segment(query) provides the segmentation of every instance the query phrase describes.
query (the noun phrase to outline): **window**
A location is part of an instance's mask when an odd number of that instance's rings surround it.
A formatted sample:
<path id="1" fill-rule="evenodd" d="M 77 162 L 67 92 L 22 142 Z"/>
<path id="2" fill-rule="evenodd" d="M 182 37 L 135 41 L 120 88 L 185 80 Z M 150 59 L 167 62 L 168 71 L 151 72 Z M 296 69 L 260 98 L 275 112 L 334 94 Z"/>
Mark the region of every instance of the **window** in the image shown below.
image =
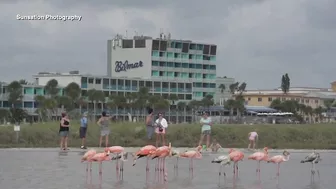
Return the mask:
<path id="1" fill-rule="evenodd" d="M 93 78 L 89 78 L 88 81 L 89 84 L 93 84 L 94 79 Z"/>
<path id="2" fill-rule="evenodd" d="M 315 104 L 318 104 L 319 103 L 318 100 L 315 100 Z"/>
<path id="3" fill-rule="evenodd" d="M 215 45 L 214 45 L 210 47 L 210 55 L 216 55 L 217 46 Z"/>
<path id="4" fill-rule="evenodd" d="M 309 103 L 309 99 L 306 99 L 305 102 L 308 103 Z"/>
<path id="5" fill-rule="evenodd" d="M 250 99 L 252 98 L 248 97 L 248 101 L 252 100 Z"/>
<path id="6" fill-rule="evenodd" d="M 146 40 L 142 39 L 143 40 L 135 40 L 134 42 L 135 48 L 145 48 L 146 46 Z"/>
<path id="7" fill-rule="evenodd" d="M 189 43 L 183 43 L 182 46 L 182 52 L 184 53 L 188 53 L 189 49 Z"/>
<path id="8" fill-rule="evenodd" d="M 95 84 L 101 84 L 101 79 L 98 79 L 96 78 Z"/>
<path id="9" fill-rule="evenodd" d="M 259 97 L 258 100 L 258 102 L 262 102 L 262 98 Z"/>
<path id="10" fill-rule="evenodd" d="M 167 41 L 160 41 L 160 51 L 166 51 L 167 49 Z"/>
<path id="11" fill-rule="evenodd" d="M 126 40 L 123 40 L 122 48 L 133 48 L 133 40 L 128 40 L 130 39 Z"/>
<path id="12" fill-rule="evenodd" d="M 204 55 L 208 55 L 210 50 L 210 46 L 208 45 L 204 45 L 203 52 Z"/>
<path id="13" fill-rule="evenodd" d="M 192 95 L 190 94 L 186 94 L 186 100 L 191 100 L 192 99 Z"/>
<path id="14" fill-rule="evenodd" d="M 272 101 L 272 97 L 269 97 L 268 100 L 270 103 Z"/>
<path id="15" fill-rule="evenodd" d="M 160 43 L 159 40 L 153 40 L 152 45 L 152 50 L 159 50 Z"/>

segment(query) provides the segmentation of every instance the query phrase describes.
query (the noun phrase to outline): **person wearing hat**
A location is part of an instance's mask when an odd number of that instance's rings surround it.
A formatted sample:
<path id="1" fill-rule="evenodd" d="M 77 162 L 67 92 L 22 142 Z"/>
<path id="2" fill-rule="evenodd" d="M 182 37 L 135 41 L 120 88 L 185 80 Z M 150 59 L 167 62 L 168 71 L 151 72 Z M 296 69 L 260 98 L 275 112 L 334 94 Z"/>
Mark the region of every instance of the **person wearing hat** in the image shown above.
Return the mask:
<path id="1" fill-rule="evenodd" d="M 86 138 L 87 128 L 88 124 L 87 113 L 84 113 L 80 121 L 80 127 L 79 131 L 80 137 L 82 141 L 82 144 L 80 148 L 83 149 L 87 149 L 86 146 Z"/>
<path id="2" fill-rule="evenodd" d="M 206 148 L 209 148 L 210 142 L 210 138 L 212 122 L 210 116 L 209 118 L 209 114 L 207 112 L 203 112 L 203 116 L 200 121 L 201 127 L 201 135 L 199 143 L 199 146 L 202 146 L 203 141 L 206 136 Z"/>

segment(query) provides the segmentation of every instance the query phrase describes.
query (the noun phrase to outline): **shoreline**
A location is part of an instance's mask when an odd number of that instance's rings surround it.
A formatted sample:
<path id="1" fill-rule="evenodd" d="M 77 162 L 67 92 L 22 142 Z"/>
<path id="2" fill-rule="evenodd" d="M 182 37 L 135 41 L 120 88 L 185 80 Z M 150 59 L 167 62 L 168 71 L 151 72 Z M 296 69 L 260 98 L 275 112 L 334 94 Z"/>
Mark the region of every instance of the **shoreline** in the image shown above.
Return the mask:
<path id="1" fill-rule="evenodd" d="M 70 151 L 62 151 L 58 148 L 0 148 L 0 151 L 26 151 L 55 152 L 84 152 L 90 149 L 95 149 L 98 151 L 102 151 L 105 149 L 103 148 L 94 147 L 90 147 L 87 149 L 73 148 L 69 147 Z M 313 149 L 269 149 L 268 151 L 271 153 L 281 153 L 285 150 L 289 151 L 292 153 L 309 153 L 313 152 Z M 128 152 L 133 153 L 140 149 L 142 147 L 125 147 L 125 151 Z M 320 153 L 336 153 L 336 150 L 322 149 L 314 149 Z M 172 148 L 179 151 L 181 151 L 180 152 L 188 150 L 193 150 L 194 148 L 183 147 L 179 147 L 177 148 Z M 229 148 L 223 148 L 216 153 L 214 154 L 227 153 L 231 149 Z M 247 153 L 250 152 L 255 152 L 255 151 L 246 149 L 247 148 L 233 148 L 239 150 L 240 150 Z M 211 154 L 213 152 L 209 151 L 205 153 L 207 153 Z M 262 150 L 262 148 L 261 148 L 256 150 L 256 151 L 260 150 Z"/>

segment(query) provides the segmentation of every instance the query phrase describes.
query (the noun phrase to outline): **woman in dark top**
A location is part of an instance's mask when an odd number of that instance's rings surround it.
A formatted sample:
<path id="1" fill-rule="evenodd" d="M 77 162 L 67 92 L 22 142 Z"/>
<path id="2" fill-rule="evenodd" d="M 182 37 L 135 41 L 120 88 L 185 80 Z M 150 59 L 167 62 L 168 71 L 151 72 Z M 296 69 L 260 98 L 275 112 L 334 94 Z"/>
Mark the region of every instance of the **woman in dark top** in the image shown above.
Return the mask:
<path id="1" fill-rule="evenodd" d="M 59 134 L 61 138 L 60 142 L 60 146 L 61 150 L 68 150 L 68 139 L 69 131 L 70 121 L 68 117 L 65 113 L 62 113 L 62 118 L 60 122 L 60 125 Z"/>

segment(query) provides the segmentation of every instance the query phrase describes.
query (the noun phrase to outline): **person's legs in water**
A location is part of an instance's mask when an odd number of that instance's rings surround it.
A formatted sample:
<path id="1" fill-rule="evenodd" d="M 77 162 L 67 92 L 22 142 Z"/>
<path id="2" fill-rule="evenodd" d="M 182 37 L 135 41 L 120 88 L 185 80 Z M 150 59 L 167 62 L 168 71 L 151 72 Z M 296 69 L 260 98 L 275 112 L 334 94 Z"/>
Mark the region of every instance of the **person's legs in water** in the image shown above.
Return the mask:
<path id="1" fill-rule="evenodd" d="M 86 128 L 80 127 L 80 138 L 82 139 L 81 146 L 82 149 L 86 149 L 86 144 L 85 146 L 86 142 Z"/>
<path id="2" fill-rule="evenodd" d="M 64 137 L 64 149 L 67 150 L 68 150 L 68 136 Z"/>
<path id="3" fill-rule="evenodd" d="M 204 136 L 204 132 L 202 132 L 200 138 L 200 140 L 198 146 L 202 146 L 202 145 L 204 138 L 205 134 Z"/>
<path id="4" fill-rule="evenodd" d="M 62 135 L 60 138 L 60 149 L 62 150 L 63 149 L 64 137 Z"/>
<path id="5" fill-rule="evenodd" d="M 99 147 L 100 149 L 102 145 L 102 141 L 103 137 L 101 134 L 99 142 Z"/>
<path id="6" fill-rule="evenodd" d="M 250 139 L 249 142 L 250 140 L 249 146 L 248 144 L 248 149 L 251 149 L 251 145 L 252 147 L 254 145 L 254 141 Z"/>
<path id="7" fill-rule="evenodd" d="M 161 134 L 156 133 L 156 147 L 159 147 L 160 135 Z"/>
<path id="8" fill-rule="evenodd" d="M 208 149 L 210 147 L 210 143 L 211 135 L 210 137 L 211 131 L 209 130 L 208 129 L 207 133 L 206 137 L 207 135 L 206 141 L 206 145 Z"/>
<path id="9" fill-rule="evenodd" d="M 253 140 L 252 144 L 254 145 L 252 145 L 254 150 L 256 149 L 256 142 L 257 141 Z"/>
<path id="10" fill-rule="evenodd" d="M 106 135 L 105 138 L 105 147 L 108 147 L 108 141 L 109 135 Z"/>

